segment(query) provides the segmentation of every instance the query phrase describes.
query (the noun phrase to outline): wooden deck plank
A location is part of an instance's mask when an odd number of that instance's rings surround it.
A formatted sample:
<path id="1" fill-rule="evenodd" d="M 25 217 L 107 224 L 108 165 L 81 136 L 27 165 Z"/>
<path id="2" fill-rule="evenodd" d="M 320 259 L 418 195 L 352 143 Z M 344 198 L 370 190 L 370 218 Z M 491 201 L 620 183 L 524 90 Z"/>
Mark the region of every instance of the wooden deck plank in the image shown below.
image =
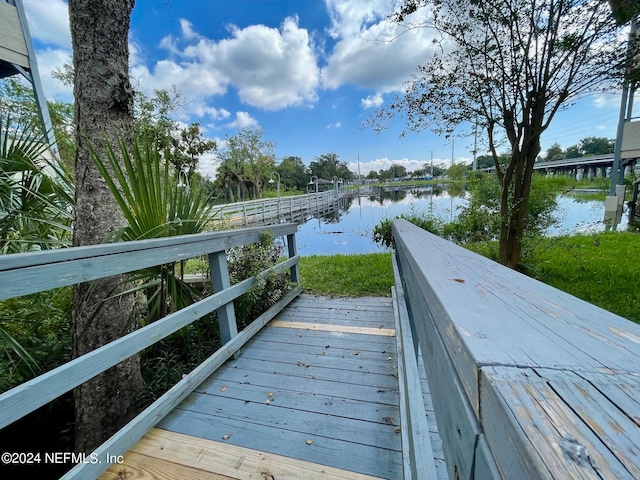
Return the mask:
<path id="1" fill-rule="evenodd" d="M 299 345 L 319 346 L 323 347 L 328 344 L 336 348 L 353 348 L 354 343 L 358 343 L 360 350 L 380 351 L 392 349 L 395 342 L 393 338 L 389 336 L 371 335 L 365 336 L 358 334 L 343 333 L 341 332 L 301 330 L 286 329 L 277 327 L 272 327 L 267 325 L 261 333 L 260 341 L 271 342 L 279 342 L 284 345 L 288 345 L 294 342 Z"/>
<path id="2" fill-rule="evenodd" d="M 223 475 L 209 470 L 205 470 L 182 464 L 172 456 L 170 461 L 169 459 L 140 454 L 131 450 L 124 455 L 124 461 L 120 464 L 112 464 L 99 478 L 99 480 L 121 480 L 125 479 L 148 480 L 237 480 L 242 477 Z M 197 458 L 195 458 L 191 465 L 197 462 Z M 167 454 L 172 454 L 172 451 L 168 449 Z"/>
<path id="3" fill-rule="evenodd" d="M 275 387 L 293 392 L 312 393 L 350 399 L 368 399 L 374 403 L 382 403 L 390 405 L 398 405 L 398 394 L 396 389 L 384 389 L 377 386 L 363 385 L 350 385 L 337 382 L 314 379 L 309 376 L 307 380 L 277 373 L 268 373 L 244 371 L 239 371 L 222 366 L 218 371 L 214 379 L 204 382 L 205 388 L 209 381 L 216 381 L 226 385 L 234 383 L 243 384 L 250 384 L 262 387 L 271 392 Z"/>
<path id="4" fill-rule="evenodd" d="M 324 319 L 329 318 L 334 319 L 351 320 L 359 322 L 388 322 L 389 318 L 389 313 L 384 310 L 361 309 L 357 310 L 350 309 L 347 307 L 330 307 L 326 308 L 303 306 L 298 306 L 281 313 L 281 316 L 285 317 L 317 318 Z"/>
<path id="5" fill-rule="evenodd" d="M 332 467 L 390 479 L 399 478 L 401 470 L 400 452 L 323 437 L 316 437 L 312 432 L 308 434 L 263 426 L 185 410 L 175 410 L 160 423 L 159 428 L 215 441 L 223 441 L 223 437 L 229 435 L 225 443 L 251 449 L 264 451 L 314 463 L 321 463 Z M 312 443 L 308 444 L 309 439 Z"/>
<path id="6" fill-rule="evenodd" d="M 325 317 L 329 315 L 332 317 L 357 319 L 363 321 L 388 321 L 388 311 L 385 307 L 379 308 L 372 306 L 357 306 L 356 308 L 348 305 L 327 305 L 323 307 L 300 304 L 296 304 L 286 314 L 297 315 L 307 317 L 317 317 L 315 316 Z"/>
<path id="7" fill-rule="evenodd" d="M 240 351 L 238 358 L 230 360 L 199 386 L 192 395 L 158 424 L 159 429 L 195 437 L 217 444 L 217 448 L 242 448 L 290 457 L 292 462 L 299 461 L 328 465 L 323 472 L 335 467 L 343 473 L 335 474 L 298 473 L 289 477 L 266 470 L 276 478 L 361 478 L 356 475 L 395 479 L 402 476 L 402 460 L 400 436 L 396 428 L 400 418 L 393 309 L 390 298 L 347 299 L 329 300 L 330 304 L 303 294 L 288 307 L 299 311 L 300 322 L 272 321 Z M 428 433 L 434 445 L 434 459 L 438 472 L 446 472 L 437 428 Z M 201 464 L 185 461 L 184 465 L 199 469 Z M 344 314 L 343 308 L 353 308 L 356 312 Z M 218 471 L 219 475 L 230 475 L 231 471 Z M 138 450 L 132 453 L 146 455 Z"/>
<path id="8" fill-rule="evenodd" d="M 357 326 L 360 327 L 394 329 L 394 324 L 382 318 L 375 318 L 361 319 L 356 317 L 343 315 L 336 315 L 331 312 L 323 312 L 320 314 L 307 313 L 302 315 L 295 312 L 289 312 L 287 313 L 278 315 L 274 320 L 277 321 L 287 321 L 308 324 L 328 324 L 351 327 Z"/>
<path id="9" fill-rule="evenodd" d="M 325 309 L 328 307 L 351 308 L 356 309 L 368 308 L 372 310 L 388 311 L 392 312 L 392 302 L 390 297 L 360 297 L 354 298 L 342 297 L 332 298 L 320 296 L 314 296 L 307 294 L 301 294 L 293 305 L 295 307 L 299 306 L 314 307 Z"/>
<path id="10" fill-rule="evenodd" d="M 263 342 L 257 342 L 242 350 L 240 355 L 247 358 L 266 359 L 299 365 L 300 360 L 307 365 L 317 365 L 320 360 L 325 368 L 332 368 L 357 370 L 365 366 L 380 373 L 391 373 L 395 370 L 389 367 L 396 367 L 397 357 L 393 348 L 375 351 L 360 349 L 358 344 L 353 345 L 350 349 L 338 348 L 332 348 L 330 342 L 320 347 L 299 345 L 295 352 L 289 352 L 284 349 L 281 343 Z"/>
<path id="11" fill-rule="evenodd" d="M 288 432 L 296 432 L 314 436 L 340 440 L 392 450 L 401 451 L 400 436 L 395 434 L 394 428 L 400 425 L 400 417 L 380 417 L 374 422 L 362 420 L 357 418 L 337 417 L 283 406 L 279 404 L 279 391 L 275 390 L 272 397 L 268 397 L 266 391 L 262 402 L 246 402 L 242 400 L 205 394 L 192 395 L 189 400 L 179 407 L 183 409 L 226 419 L 281 429 Z M 227 390 L 235 388 L 231 385 Z"/>
<path id="12" fill-rule="evenodd" d="M 350 399 L 312 393 L 302 393 L 285 390 L 278 390 L 277 395 L 272 401 L 273 404 L 290 408 L 338 417 L 353 418 L 374 422 L 387 423 L 384 418 L 398 418 L 399 414 L 398 406 L 378 403 L 372 409 L 369 401 L 358 399 Z M 268 399 L 268 391 L 263 387 L 235 383 L 232 389 L 216 382 L 205 392 L 197 389 L 196 392 L 203 393 L 216 394 L 225 398 L 232 398 L 246 402 L 251 402 L 262 404 Z M 227 387 L 223 392 L 222 387 Z"/>
<path id="13" fill-rule="evenodd" d="M 308 378 L 331 381 L 336 381 L 336 374 L 335 369 L 329 368 L 325 365 L 317 366 L 311 365 L 302 369 L 296 364 L 293 369 L 288 362 L 281 362 L 273 360 L 264 360 L 241 356 L 235 361 L 229 363 L 228 368 L 236 368 L 258 372 L 269 373 L 278 372 L 278 374 L 304 378 Z M 342 383 L 363 384 L 385 388 L 397 389 L 397 378 L 391 374 L 384 374 L 372 373 L 362 365 L 363 368 L 349 370 L 342 367 L 338 381 Z"/>
<path id="14" fill-rule="evenodd" d="M 145 479 L 176 479 L 197 480 L 212 479 L 258 480 L 267 479 L 292 480 L 304 478 L 348 480 L 373 480 L 377 477 L 369 476 L 281 456 L 219 442 L 202 439 L 154 428 L 132 449 L 131 455 L 136 455 L 143 460 L 148 459 L 143 465 L 155 476 L 135 477 Z M 123 477 L 111 476 L 100 480 L 119 480 Z M 110 470 L 117 470 L 118 466 L 113 466 Z M 175 471 L 176 475 L 166 475 Z"/>
<path id="15" fill-rule="evenodd" d="M 327 331 L 368 335 L 395 336 L 395 330 L 386 328 L 379 328 L 352 326 L 347 326 L 331 324 L 319 324 L 300 322 L 272 320 L 269 325 L 273 327 L 287 328 L 304 330 Z"/>

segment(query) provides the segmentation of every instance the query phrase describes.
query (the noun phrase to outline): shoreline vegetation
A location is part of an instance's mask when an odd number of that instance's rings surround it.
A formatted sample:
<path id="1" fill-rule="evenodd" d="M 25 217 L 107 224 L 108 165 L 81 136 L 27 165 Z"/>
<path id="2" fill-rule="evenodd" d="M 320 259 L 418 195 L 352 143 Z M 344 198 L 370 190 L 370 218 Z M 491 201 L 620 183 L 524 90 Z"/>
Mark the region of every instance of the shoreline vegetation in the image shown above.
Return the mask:
<path id="1" fill-rule="evenodd" d="M 637 232 L 608 232 L 543 239 L 535 247 L 536 252 L 523 267 L 524 273 L 529 276 L 623 317 L 640 324 L 640 290 L 635 279 L 640 278 L 640 264 L 635 260 L 639 240 Z M 393 284 L 393 276 L 391 264 L 391 252 L 360 255 L 311 256 L 301 258 L 300 271 L 305 293 L 331 297 L 390 296 L 390 289 Z M 485 242 L 462 245 L 475 252 L 489 257 L 496 246 Z"/>
<path id="2" fill-rule="evenodd" d="M 519 271 L 529 276 L 637 323 L 640 323 L 640 291 L 635 280 L 640 277 L 640 264 L 637 260 L 637 250 L 640 240 L 637 232 L 606 232 L 547 237 L 541 228 L 534 228 L 526 243 Z M 390 253 L 302 257 L 300 265 L 301 276 L 306 293 L 327 296 L 389 296 L 393 278 Z M 466 248 L 489 258 L 496 260 L 498 246 L 488 225 L 496 222 L 494 217 L 486 212 L 491 210 L 491 199 L 495 197 L 494 187 L 482 180 L 482 176 L 461 181 L 449 180 L 448 183 L 469 183 L 473 198 L 463 223 L 459 225 L 446 225 L 436 219 L 407 214 L 402 217 L 432 232 L 452 239 Z M 608 192 L 609 180 L 603 179 L 577 181 L 570 176 L 543 177 L 535 177 L 534 187 L 542 204 L 533 223 L 543 227 L 554 220 L 545 213 L 555 206 L 547 201 L 551 194 L 569 195 L 603 201 Z M 374 240 L 388 247 L 394 247 L 390 231 L 391 219 L 382 221 L 374 230 Z M 424 186 L 444 182 L 440 179 L 409 183 L 413 186 Z M 407 182 L 389 182 L 386 186 L 406 186 Z M 459 227 L 463 227 L 467 234 L 460 236 Z"/>

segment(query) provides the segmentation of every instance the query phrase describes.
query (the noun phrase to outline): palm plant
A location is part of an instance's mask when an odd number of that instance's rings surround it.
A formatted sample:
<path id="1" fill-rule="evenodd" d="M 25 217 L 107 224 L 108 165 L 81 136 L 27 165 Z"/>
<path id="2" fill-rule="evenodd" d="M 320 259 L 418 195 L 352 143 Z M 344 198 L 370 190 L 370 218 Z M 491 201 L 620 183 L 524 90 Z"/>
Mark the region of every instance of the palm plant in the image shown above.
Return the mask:
<path id="1" fill-rule="evenodd" d="M 0 115 L 0 254 L 27 252 L 66 246 L 70 244 L 74 187 L 68 172 L 56 162 L 46 158 L 47 142 L 36 124 L 16 122 L 9 116 Z M 6 368 L 4 380 L 20 378 L 25 379 L 27 372 L 33 376 L 39 369 L 39 364 L 29 352 L 30 348 L 21 343 L 26 338 L 27 344 L 31 344 L 31 337 L 20 327 L 16 327 L 17 316 L 11 314 L 13 308 L 4 301 L 0 323 L 0 350 L 3 358 L 0 362 Z"/>
<path id="2" fill-rule="evenodd" d="M 130 150 L 124 141 L 120 141 L 117 150 L 109 144 L 104 145 L 104 161 L 95 150 L 91 150 L 93 160 L 117 201 L 129 225 L 110 235 L 107 241 L 128 241 L 198 233 L 204 231 L 209 221 L 212 207 L 208 198 L 198 186 L 189 189 L 181 188 L 175 180 L 183 173 L 177 172 L 173 179 L 167 152 L 163 157 L 154 141 L 144 140 L 134 141 Z M 181 267 L 179 276 L 176 272 L 176 265 L 172 263 L 149 268 L 135 274 L 139 284 L 134 290 L 144 289 L 146 294 L 150 321 L 160 318 L 171 312 L 185 307 L 201 296 L 200 292 L 183 281 Z"/>
<path id="3" fill-rule="evenodd" d="M 36 124 L 21 125 L 8 118 L 0 117 L 0 253 L 14 253 L 45 249 L 68 245 L 71 237 L 72 209 L 74 193 L 74 188 L 71 177 L 65 169 L 54 160 L 50 160 L 46 157 L 47 143 Z"/>

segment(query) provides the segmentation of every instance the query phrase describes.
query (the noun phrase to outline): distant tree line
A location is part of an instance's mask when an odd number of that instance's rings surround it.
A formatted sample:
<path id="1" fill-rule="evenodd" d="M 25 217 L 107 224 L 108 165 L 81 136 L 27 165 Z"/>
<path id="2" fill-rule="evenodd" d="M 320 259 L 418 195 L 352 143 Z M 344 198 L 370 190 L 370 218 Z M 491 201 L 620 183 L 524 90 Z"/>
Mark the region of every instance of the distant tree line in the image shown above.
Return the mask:
<path id="1" fill-rule="evenodd" d="M 586 137 L 579 141 L 578 145 L 572 145 L 565 150 L 557 143 L 552 144 L 547 150 L 545 156 L 537 158 L 540 161 L 549 161 L 573 158 L 577 158 L 585 156 L 602 155 L 613 153 L 615 140 L 602 137 Z"/>
<path id="2" fill-rule="evenodd" d="M 412 171 L 408 171 L 405 167 L 394 162 L 388 169 L 381 169 L 377 172 L 372 170 L 368 173 L 366 178 L 372 180 L 385 181 L 395 179 L 400 179 L 408 176 L 415 178 L 430 176 L 433 172 L 434 177 L 444 176 L 448 172 L 444 165 L 445 164 L 433 165 L 433 170 L 430 165 L 425 164 L 425 168 Z"/>

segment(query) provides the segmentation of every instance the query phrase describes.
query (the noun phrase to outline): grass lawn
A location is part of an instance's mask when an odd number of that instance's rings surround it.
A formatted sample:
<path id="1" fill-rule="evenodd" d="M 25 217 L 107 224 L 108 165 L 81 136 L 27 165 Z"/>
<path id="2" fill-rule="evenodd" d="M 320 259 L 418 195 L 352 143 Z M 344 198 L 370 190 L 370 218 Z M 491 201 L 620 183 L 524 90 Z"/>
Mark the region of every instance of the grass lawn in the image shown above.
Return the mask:
<path id="1" fill-rule="evenodd" d="M 394 284 L 391 257 L 391 253 L 352 255 L 316 256 L 302 257 L 300 261 L 300 273 L 305 293 L 334 297 L 391 296 L 391 288 Z"/>
<path id="2" fill-rule="evenodd" d="M 527 274 L 541 281 L 640 324 L 640 235 L 630 232 L 610 232 L 548 239 L 536 247 L 536 252 L 528 261 Z M 322 256 L 301 257 L 300 272 L 305 293 L 332 297 L 389 296 L 393 280 L 390 252 L 379 254 Z"/>
<path id="3" fill-rule="evenodd" d="M 546 240 L 537 250 L 530 274 L 539 280 L 640 324 L 640 237 L 637 233 L 627 232 L 610 232 L 601 234 L 581 235 Z"/>

